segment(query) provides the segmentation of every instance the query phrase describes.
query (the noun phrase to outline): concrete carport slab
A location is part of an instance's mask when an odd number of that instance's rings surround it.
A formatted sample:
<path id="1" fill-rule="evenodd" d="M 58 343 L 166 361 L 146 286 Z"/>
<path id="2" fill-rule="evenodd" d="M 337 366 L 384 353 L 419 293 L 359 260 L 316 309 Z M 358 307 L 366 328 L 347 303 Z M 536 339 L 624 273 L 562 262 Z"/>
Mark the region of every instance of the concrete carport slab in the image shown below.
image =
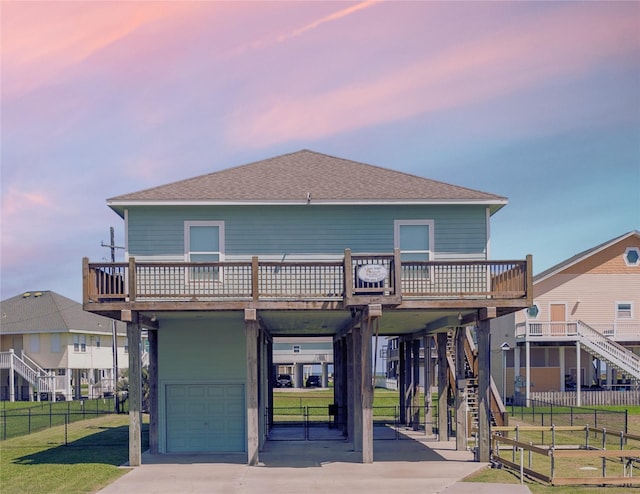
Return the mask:
<path id="1" fill-rule="evenodd" d="M 186 493 L 201 494 L 291 494 L 362 493 L 373 494 L 406 493 L 480 494 L 489 493 L 530 494 L 528 487 L 516 484 L 484 484 L 459 482 L 464 478 L 488 465 L 472 461 L 472 453 L 465 451 L 455 451 L 455 441 L 441 442 L 405 439 L 389 441 L 375 441 L 374 463 L 362 464 L 360 453 L 353 451 L 350 443 L 333 441 L 291 442 L 267 442 L 260 454 L 259 466 L 246 466 L 246 454 L 172 455 L 156 455 L 144 454 L 142 464 L 99 492 L 103 494 L 120 494 L 124 492 L 163 494 Z"/>

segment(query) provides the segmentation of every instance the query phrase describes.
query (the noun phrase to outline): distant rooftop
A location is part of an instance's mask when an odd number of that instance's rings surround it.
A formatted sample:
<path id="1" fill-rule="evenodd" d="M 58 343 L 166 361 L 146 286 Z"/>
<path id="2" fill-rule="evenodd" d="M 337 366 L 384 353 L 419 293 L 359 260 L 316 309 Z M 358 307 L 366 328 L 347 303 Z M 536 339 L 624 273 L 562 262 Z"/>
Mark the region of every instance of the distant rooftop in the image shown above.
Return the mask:
<path id="1" fill-rule="evenodd" d="M 84 311 L 81 304 L 52 291 L 34 291 L 32 292 L 25 292 L 0 302 L 0 326 L 2 334 L 14 334 L 44 332 L 66 332 L 107 333 L 112 334 L 112 319 Z M 117 322 L 118 334 L 126 333 L 126 325 L 121 322 Z"/>

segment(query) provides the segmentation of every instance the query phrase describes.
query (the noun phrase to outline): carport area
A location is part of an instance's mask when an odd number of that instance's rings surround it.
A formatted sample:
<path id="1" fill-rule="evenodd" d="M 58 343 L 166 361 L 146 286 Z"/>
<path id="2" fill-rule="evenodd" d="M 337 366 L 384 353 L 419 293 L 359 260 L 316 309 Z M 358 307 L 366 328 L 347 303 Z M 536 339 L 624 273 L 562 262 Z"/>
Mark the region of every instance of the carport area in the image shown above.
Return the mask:
<path id="1" fill-rule="evenodd" d="M 209 454 L 153 455 L 144 452 L 142 464 L 102 490 L 99 494 L 118 494 L 125 492 L 164 494 L 179 492 L 218 494 L 260 494 L 264 492 L 322 494 L 329 492 L 365 492 L 369 494 L 401 492 L 461 494 L 468 493 L 478 494 L 502 492 L 517 494 L 531 493 L 527 487 L 513 484 L 503 485 L 459 482 L 464 478 L 482 468 L 486 468 L 486 464 L 474 462 L 469 451 L 456 451 L 455 441 L 435 442 L 428 440 L 420 433 L 413 437 L 408 433 L 408 441 L 375 441 L 375 463 L 363 464 L 361 453 L 354 451 L 350 442 L 322 441 L 305 442 L 293 441 L 267 441 L 260 454 L 260 463 L 255 467 L 246 466 L 246 454 Z"/>

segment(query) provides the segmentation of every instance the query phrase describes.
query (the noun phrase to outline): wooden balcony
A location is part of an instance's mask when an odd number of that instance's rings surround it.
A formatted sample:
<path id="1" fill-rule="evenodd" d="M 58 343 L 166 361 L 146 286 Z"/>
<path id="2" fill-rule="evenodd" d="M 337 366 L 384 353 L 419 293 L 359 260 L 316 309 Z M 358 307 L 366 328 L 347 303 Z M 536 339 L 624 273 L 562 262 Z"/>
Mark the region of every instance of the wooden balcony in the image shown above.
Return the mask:
<path id="1" fill-rule="evenodd" d="M 399 251 L 388 254 L 353 254 L 347 249 L 342 261 L 288 262 L 263 261 L 256 256 L 245 262 L 138 262 L 133 258 L 121 263 L 90 262 L 86 257 L 83 261 L 83 304 L 85 310 L 104 314 L 124 310 L 152 311 L 269 309 L 344 309 L 372 304 L 402 308 L 510 307 L 521 308 L 530 306 L 532 301 L 531 259 L 512 261 L 445 261 L 411 262 L 401 261 Z"/>

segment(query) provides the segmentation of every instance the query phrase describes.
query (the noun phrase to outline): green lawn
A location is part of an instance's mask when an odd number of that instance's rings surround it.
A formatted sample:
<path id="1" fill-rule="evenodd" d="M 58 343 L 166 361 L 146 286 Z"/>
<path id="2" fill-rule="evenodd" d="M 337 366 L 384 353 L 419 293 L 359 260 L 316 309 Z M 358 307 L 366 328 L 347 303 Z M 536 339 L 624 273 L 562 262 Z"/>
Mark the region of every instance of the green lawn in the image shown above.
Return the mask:
<path id="1" fill-rule="evenodd" d="M 16 437 L 2 442 L 0 446 L 0 490 L 1 494 L 78 493 L 92 493 L 102 488 L 124 474 L 128 470 L 119 466 L 128 461 L 128 415 L 108 415 L 72 424 L 67 429 L 68 446 L 64 446 L 65 430 L 64 426 L 55 427 L 26 436 Z M 143 450 L 147 448 L 147 433 L 144 425 L 143 436 Z"/>
<path id="2" fill-rule="evenodd" d="M 548 486 L 532 481 L 524 480 L 533 494 L 640 494 L 640 487 L 616 487 Z M 513 472 L 506 469 L 493 469 L 487 468 L 469 477 L 465 481 L 476 482 L 519 483 L 519 473 Z M 579 468 L 591 466 L 598 474 L 601 469 L 601 459 L 594 459 L 589 466 L 588 461 L 580 460 L 579 465 L 575 459 L 563 458 L 556 463 L 556 476 L 579 476 L 584 473 Z M 628 411 L 628 429 L 630 434 L 640 434 L 640 406 L 616 406 L 612 407 L 597 407 L 605 410 Z M 583 436 L 583 433 L 564 433 L 556 432 L 556 444 L 579 444 L 582 437 L 576 439 L 575 435 Z M 548 458 L 543 458 L 538 455 L 533 455 L 533 469 L 548 475 L 550 471 Z M 610 460 L 607 465 L 607 475 L 621 475 L 621 467 L 619 462 Z M 541 443 L 542 437 L 540 432 L 534 433 L 521 433 L 520 440 Z M 607 434 L 607 449 L 619 449 L 619 441 L 614 434 Z M 596 437 L 590 439 L 590 444 L 601 445 L 602 439 L 601 434 Z M 640 448 L 637 442 L 630 442 L 627 447 L 635 449 Z M 544 433 L 545 443 L 550 443 L 551 433 Z M 511 460 L 511 453 L 503 451 L 500 455 Z M 516 463 L 519 463 L 519 458 L 516 453 Z"/>
<path id="3" fill-rule="evenodd" d="M 65 421 L 72 422 L 83 420 L 94 417 L 99 414 L 112 413 L 114 405 L 112 399 L 95 399 L 93 400 L 78 400 L 62 402 L 7 402 L 3 401 L 0 410 L 0 440 L 3 440 L 31 433 L 55 426 L 64 425 Z"/>

